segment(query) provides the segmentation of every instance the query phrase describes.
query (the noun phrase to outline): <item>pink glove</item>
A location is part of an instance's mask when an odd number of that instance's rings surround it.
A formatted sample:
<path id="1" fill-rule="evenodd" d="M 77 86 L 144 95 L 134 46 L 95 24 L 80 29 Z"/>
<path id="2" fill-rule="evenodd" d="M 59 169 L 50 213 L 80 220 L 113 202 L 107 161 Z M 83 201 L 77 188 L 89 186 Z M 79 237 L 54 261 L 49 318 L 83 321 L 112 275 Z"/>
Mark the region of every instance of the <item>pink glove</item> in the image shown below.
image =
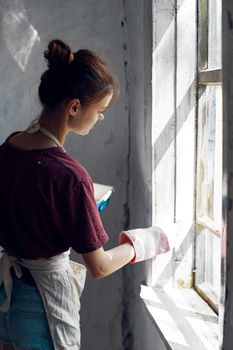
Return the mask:
<path id="1" fill-rule="evenodd" d="M 122 231 L 119 236 L 119 243 L 121 244 L 125 243 L 129 243 L 133 246 L 135 251 L 135 255 L 131 262 L 133 263 L 149 259 L 155 257 L 156 255 L 164 253 L 170 250 L 169 243 L 167 237 L 161 228 L 154 226 L 154 227 L 139 229 L 135 229 L 126 231 Z"/>

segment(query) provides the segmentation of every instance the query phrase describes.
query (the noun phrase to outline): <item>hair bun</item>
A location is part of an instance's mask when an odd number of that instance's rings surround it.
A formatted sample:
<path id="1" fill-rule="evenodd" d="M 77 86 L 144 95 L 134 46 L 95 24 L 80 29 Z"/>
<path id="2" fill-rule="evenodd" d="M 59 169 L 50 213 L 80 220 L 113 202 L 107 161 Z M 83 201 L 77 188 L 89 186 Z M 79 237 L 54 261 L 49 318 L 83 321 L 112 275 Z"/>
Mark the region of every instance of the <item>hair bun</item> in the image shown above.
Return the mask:
<path id="1" fill-rule="evenodd" d="M 69 45 L 65 43 L 58 39 L 55 39 L 50 42 L 48 46 L 48 49 L 44 52 L 44 56 L 47 62 L 48 68 L 51 68 L 63 65 L 68 65 L 74 59 L 74 55 Z"/>

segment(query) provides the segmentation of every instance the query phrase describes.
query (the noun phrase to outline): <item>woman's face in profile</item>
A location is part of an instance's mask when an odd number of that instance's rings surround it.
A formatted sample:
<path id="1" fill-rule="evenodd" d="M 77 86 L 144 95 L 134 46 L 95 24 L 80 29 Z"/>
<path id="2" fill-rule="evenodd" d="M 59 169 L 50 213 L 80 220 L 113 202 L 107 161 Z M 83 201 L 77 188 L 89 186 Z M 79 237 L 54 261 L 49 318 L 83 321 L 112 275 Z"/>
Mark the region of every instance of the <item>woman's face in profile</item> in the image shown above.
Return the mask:
<path id="1" fill-rule="evenodd" d="M 103 111 L 107 108 L 112 98 L 112 93 L 111 93 L 100 99 L 100 100 L 84 106 L 80 105 L 78 113 L 75 121 L 73 121 L 72 126 L 72 131 L 73 131 L 80 135 L 87 135 L 89 132 L 94 126 L 98 120 L 102 120 L 104 119 L 103 115 Z"/>

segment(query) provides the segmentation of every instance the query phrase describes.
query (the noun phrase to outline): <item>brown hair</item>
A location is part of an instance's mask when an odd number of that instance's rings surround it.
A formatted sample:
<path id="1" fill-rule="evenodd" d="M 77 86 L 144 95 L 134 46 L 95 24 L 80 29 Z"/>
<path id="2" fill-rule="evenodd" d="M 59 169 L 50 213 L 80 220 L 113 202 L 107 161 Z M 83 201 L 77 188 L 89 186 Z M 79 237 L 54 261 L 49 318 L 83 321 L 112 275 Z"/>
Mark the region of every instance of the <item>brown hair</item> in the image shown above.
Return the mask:
<path id="1" fill-rule="evenodd" d="M 66 99 L 78 98 L 83 105 L 91 103 L 100 99 L 110 93 L 114 93 L 110 103 L 111 105 L 119 94 L 119 89 L 117 79 L 113 72 L 105 60 L 98 53 L 86 49 L 82 49 L 73 54 L 70 46 L 60 40 L 56 39 L 51 41 L 48 46 L 48 49 L 44 52 L 44 56 L 47 62 L 48 68 L 42 75 L 39 87 L 39 97 L 42 104 L 48 109 L 53 109 L 61 102 Z"/>

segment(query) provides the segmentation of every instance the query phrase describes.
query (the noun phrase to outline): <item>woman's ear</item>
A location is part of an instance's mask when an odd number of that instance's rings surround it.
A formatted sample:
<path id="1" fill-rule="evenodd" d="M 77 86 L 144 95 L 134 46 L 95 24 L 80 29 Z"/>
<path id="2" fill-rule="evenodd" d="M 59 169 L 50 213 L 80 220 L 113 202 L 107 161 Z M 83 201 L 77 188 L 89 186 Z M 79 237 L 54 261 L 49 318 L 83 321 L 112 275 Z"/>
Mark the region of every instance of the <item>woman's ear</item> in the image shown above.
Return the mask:
<path id="1" fill-rule="evenodd" d="M 69 113 L 70 116 L 76 117 L 78 112 L 81 105 L 80 100 L 75 98 L 76 99 L 69 100 L 67 103 L 67 109 Z"/>

